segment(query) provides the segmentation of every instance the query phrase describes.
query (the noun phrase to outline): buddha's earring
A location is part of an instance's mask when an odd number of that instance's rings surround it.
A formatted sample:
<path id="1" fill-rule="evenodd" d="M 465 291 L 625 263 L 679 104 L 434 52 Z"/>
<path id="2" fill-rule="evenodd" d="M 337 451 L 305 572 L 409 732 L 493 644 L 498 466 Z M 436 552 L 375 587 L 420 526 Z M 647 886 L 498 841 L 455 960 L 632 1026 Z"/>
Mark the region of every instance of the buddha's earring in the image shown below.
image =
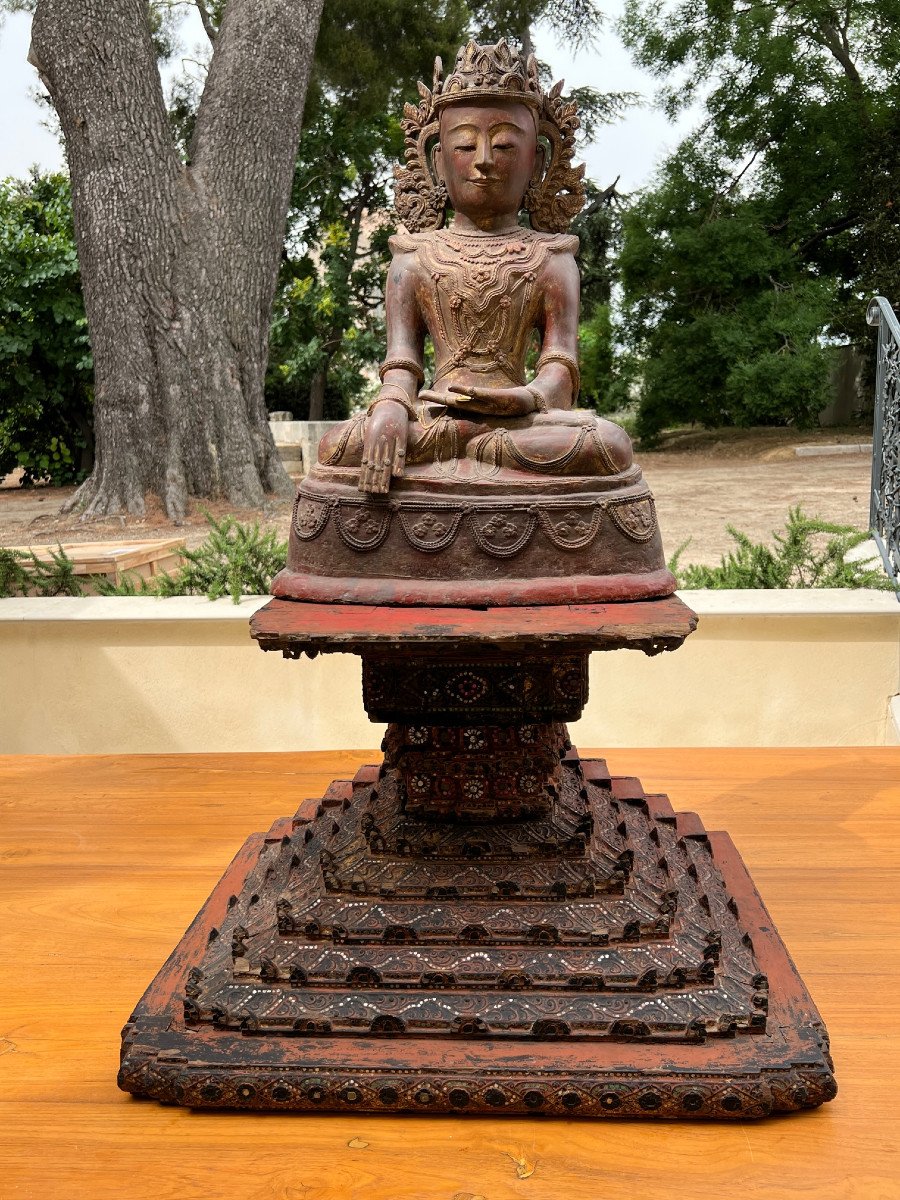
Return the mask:
<path id="1" fill-rule="evenodd" d="M 546 176 L 547 155 L 545 147 L 539 143 L 537 157 L 534 171 L 522 202 L 522 208 L 530 214 L 539 208 L 543 200 L 544 185 Z"/>
<path id="2" fill-rule="evenodd" d="M 438 177 L 435 183 L 434 199 L 435 207 L 440 211 L 446 209 L 449 203 L 449 194 L 445 183 L 443 179 Z"/>
<path id="3" fill-rule="evenodd" d="M 522 202 L 522 208 L 530 214 L 539 204 L 540 196 L 540 184 L 531 183 L 527 189 Z"/>

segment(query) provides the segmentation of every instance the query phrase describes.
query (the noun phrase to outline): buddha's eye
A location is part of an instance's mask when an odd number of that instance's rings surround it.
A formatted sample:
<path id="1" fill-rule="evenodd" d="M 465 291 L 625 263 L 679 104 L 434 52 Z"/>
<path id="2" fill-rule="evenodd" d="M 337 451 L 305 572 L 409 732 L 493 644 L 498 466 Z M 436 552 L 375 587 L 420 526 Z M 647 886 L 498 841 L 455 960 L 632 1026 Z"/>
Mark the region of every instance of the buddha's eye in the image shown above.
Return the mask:
<path id="1" fill-rule="evenodd" d="M 475 144 L 471 143 L 464 143 L 456 146 L 455 148 L 457 151 L 468 152 L 473 152 L 476 148 Z"/>
<path id="2" fill-rule="evenodd" d="M 511 150 L 515 148 L 515 144 L 508 142 L 494 143 L 494 150 Z"/>

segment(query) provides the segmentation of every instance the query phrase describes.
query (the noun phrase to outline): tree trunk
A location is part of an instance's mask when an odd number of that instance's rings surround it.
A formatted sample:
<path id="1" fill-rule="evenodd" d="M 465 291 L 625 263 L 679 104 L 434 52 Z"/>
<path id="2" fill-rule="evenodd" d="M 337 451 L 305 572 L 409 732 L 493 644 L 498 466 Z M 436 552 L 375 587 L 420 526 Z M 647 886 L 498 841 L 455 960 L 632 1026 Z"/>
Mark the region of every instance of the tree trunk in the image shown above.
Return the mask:
<path id="1" fill-rule="evenodd" d="M 312 377 L 310 388 L 308 420 L 313 421 L 320 421 L 324 419 L 324 405 L 327 377 L 327 365 L 318 369 Z"/>
<path id="2" fill-rule="evenodd" d="M 181 163 L 170 131 L 148 25 L 146 0 L 38 0 L 33 23 L 31 58 L 51 96 L 63 130 L 71 175 L 75 227 L 95 372 L 95 469 L 72 501 L 91 517 L 124 511 L 143 514 L 147 493 L 159 495 L 170 518 L 181 519 L 191 496 L 224 497 L 236 506 L 259 506 L 267 492 L 287 493 L 291 488 L 268 428 L 263 389 L 269 325 L 304 100 L 323 0 L 228 0 L 196 122 L 189 165 Z"/>

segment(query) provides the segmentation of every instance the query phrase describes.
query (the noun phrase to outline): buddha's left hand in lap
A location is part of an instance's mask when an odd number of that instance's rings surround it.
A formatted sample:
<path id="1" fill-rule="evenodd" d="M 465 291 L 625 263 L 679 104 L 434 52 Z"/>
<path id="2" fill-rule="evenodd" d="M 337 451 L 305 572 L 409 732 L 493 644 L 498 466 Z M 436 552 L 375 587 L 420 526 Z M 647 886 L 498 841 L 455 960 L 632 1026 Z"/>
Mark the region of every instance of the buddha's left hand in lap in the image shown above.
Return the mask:
<path id="1" fill-rule="evenodd" d="M 536 412 L 537 404 L 534 394 L 523 386 L 501 387 L 476 387 L 460 385 L 450 385 L 447 393 L 439 393 L 428 390 L 420 393 L 419 398 L 428 401 L 457 406 L 468 411 L 485 415 L 507 417 L 520 417 Z"/>

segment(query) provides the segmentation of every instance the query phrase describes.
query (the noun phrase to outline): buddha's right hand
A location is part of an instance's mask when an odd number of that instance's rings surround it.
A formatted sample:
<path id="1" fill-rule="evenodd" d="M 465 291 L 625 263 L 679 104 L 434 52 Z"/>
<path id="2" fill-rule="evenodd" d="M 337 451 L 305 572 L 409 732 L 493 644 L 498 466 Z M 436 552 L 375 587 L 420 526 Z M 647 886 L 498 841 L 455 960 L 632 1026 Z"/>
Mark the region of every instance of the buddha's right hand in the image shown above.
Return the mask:
<path id="1" fill-rule="evenodd" d="M 391 478 L 403 476 L 407 444 L 409 417 L 402 403 L 387 398 L 378 402 L 369 412 L 365 421 L 362 458 L 358 487 L 360 491 L 375 494 L 388 493 Z"/>

